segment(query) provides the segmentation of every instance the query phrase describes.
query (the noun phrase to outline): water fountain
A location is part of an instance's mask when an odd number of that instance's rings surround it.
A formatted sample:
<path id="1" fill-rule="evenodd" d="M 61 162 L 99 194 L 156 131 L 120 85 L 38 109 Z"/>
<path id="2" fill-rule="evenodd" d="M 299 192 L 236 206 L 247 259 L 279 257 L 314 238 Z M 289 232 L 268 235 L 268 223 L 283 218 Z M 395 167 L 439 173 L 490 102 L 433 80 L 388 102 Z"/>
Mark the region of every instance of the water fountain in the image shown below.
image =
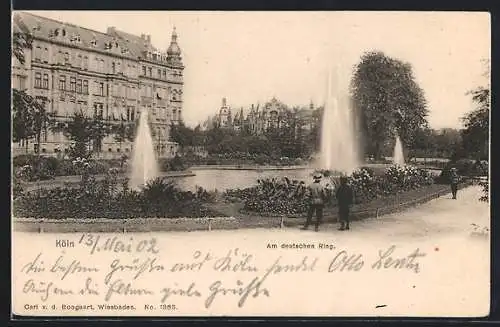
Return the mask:
<path id="1" fill-rule="evenodd" d="M 327 93 L 321 127 L 321 139 L 320 168 L 349 174 L 359 166 L 359 147 L 355 135 L 354 116 L 354 112 L 350 102 L 349 94 L 346 85 L 348 78 L 343 78 L 338 65 L 335 72 L 335 79 L 332 78 L 332 71 L 329 69 L 327 88 Z"/>
<path id="2" fill-rule="evenodd" d="M 405 165 L 405 161 L 404 157 L 403 146 L 400 138 L 398 134 L 396 134 L 396 139 L 393 156 L 393 162 L 394 164 L 402 166 Z"/>
<path id="3" fill-rule="evenodd" d="M 148 122 L 148 115 L 147 110 L 143 110 L 140 115 L 139 124 L 133 147 L 133 153 L 131 165 L 131 172 L 129 184 L 129 187 L 133 189 L 138 189 L 145 185 L 149 181 L 159 176 L 159 170 L 154 150 L 153 140 Z"/>

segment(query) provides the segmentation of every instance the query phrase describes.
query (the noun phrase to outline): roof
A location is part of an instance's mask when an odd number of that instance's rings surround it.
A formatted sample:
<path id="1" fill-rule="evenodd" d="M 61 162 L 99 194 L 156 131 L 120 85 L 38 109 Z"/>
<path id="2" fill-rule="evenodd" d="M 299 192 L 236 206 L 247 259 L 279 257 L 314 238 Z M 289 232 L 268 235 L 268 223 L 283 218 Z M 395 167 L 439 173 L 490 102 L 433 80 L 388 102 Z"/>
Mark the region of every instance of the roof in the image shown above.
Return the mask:
<path id="1" fill-rule="evenodd" d="M 26 33 L 30 33 L 35 37 L 39 37 L 47 39 L 57 30 L 59 35 L 59 40 L 70 42 L 71 38 L 78 36 L 80 41 L 74 44 L 89 49 L 95 49 L 103 51 L 108 51 L 107 45 L 112 45 L 113 48 L 118 49 L 119 54 L 137 59 L 144 56 L 144 52 L 148 51 L 153 52 L 158 51 L 143 36 L 139 36 L 117 30 L 113 27 L 109 28 L 106 33 L 40 16 L 25 12 L 15 12 L 14 18 L 13 28 L 18 31 L 22 30 Z M 64 37 L 62 32 L 64 29 Z M 95 46 L 92 42 L 95 41 Z"/>
<path id="2" fill-rule="evenodd" d="M 111 27 L 113 28 L 108 28 L 108 33 L 120 39 L 123 43 L 127 44 L 129 50 L 135 57 L 139 57 L 143 56 L 144 51 L 147 51 L 149 47 L 147 45 L 145 40 L 140 36 L 135 35 L 121 31 L 117 30 L 118 29 Z"/>
<path id="3" fill-rule="evenodd" d="M 15 15 L 20 26 L 25 32 L 30 33 L 35 37 L 49 38 L 57 30 L 59 36 L 61 40 L 69 40 L 74 36 L 79 36 L 80 38 L 79 46 L 102 50 L 106 50 L 105 46 L 107 42 L 115 41 L 113 37 L 105 33 L 64 22 L 59 21 L 25 12 L 17 12 Z M 96 42 L 96 47 L 91 44 L 94 39 Z"/>

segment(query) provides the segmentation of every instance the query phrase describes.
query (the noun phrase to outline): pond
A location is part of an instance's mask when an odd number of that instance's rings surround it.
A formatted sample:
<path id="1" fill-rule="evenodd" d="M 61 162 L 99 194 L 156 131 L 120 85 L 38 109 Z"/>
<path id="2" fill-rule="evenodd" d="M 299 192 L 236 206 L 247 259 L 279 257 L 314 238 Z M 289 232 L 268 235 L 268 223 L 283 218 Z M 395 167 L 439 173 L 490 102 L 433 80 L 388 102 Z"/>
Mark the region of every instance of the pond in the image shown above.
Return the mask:
<path id="1" fill-rule="evenodd" d="M 312 169 L 266 170 L 230 170 L 206 169 L 194 170 L 195 176 L 184 177 L 180 178 L 172 178 L 180 187 L 186 190 L 193 190 L 198 186 L 210 191 L 216 189 L 222 192 L 228 189 L 243 188 L 254 186 L 260 178 L 280 178 L 287 177 L 291 179 L 305 180 L 306 182 L 312 178 L 310 176 L 313 171 Z"/>

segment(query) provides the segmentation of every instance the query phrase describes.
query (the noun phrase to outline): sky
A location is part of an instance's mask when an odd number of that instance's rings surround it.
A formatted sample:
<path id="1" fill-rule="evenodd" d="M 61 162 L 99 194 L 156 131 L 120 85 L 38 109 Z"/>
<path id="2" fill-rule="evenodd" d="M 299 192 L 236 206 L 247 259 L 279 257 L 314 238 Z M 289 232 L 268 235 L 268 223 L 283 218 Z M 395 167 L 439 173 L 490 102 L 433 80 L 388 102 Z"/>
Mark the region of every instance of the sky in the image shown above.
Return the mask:
<path id="1" fill-rule="evenodd" d="M 490 17 L 488 13 L 444 12 L 337 12 L 316 11 L 303 12 L 141 11 L 31 11 L 35 14 L 105 32 L 109 26 L 137 35 L 150 34 L 153 45 L 161 50 L 167 50 L 173 26 L 176 27 L 185 67 L 184 78 L 184 101 L 183 116 L 188 125 L 194 126 L 219 110 L 222 98 L 226 96 L 228 104 L 237 109 L 258 103 L 262 104 L 274 97 L 289 105 L 307 105 L 311 102 L 321 106 L 325 100 L 328 68 L 340 69 L 341 80 L 348 84 L 351 70 L 365 51 L 379 50 L 392 57 L 412 64 L 416 80 L 424 91 L 428 104 L 430 126 L 434 128 L 459 128 L 464 114 L 474 108 L 466 91 L 489 82 L 483 75 L 485 69 L 482 60 L 490 59 Z"/>

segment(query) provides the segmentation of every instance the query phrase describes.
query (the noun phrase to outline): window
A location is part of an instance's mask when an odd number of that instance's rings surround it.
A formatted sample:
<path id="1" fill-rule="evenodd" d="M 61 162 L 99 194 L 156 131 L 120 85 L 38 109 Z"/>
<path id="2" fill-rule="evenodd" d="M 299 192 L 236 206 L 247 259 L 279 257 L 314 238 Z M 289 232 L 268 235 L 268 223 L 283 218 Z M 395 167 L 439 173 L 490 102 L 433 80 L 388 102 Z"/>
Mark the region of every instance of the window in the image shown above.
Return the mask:
<path id="1" fill-rule="evenodd" d="M 99 71 L 101 72 L 105 72 L 104 64 L 104 60 L 102 58 L 99 63 Z"/>
<path id="2" fill-rule="evenodd" d="M 88 58 L 89 57 L 85 56 L 83 58 L 83 68 L 84 70 L 88 70 Z"/>
<path id="3" fill-rule="evenodd" d="M 25 90 L 26 88 L 26 77 L 24 76 L 18 76 L 19 83 L 18 85 L 20 90 Z"/>
<path id="4" fill-rule="evenodd" d="M 42 88 L 47 89 L 49 88 L 49 79 L 48 74 L 44 74 L 43 77 L 43 81 Z"/>
<path id="5" fill-rule="evenodd" d="M 143 71 L 142 75 L 145 76 L 146 76 L 146 66 L 142 66 L 142 71 Z"/>
<path id="6" fill-rule="evenodd" d="M 161 69 L 158 69 L 158 78 L 161 78 L 162 77 L 162 73 Z"/>
<path id="7" fill-rule="evenodd" d="M 43 57 L 42 55 L 43 61 L 44 63 L 48 63 L 49 61 L 49 57 L 48 48 L 44 48 Z"/>
<path id="8" fill-rule="evenodd" d="M 34 57 L 35 61 L 41 61 L 41 47 L 37 46 L 35 49 L 34 53 Z"/>
<path id="9" fill-rule="evenodd" d="M 112 74 L 115 74 L 116 72 L 116 67 L 115 62 L 112 62 Z"/>
<path id="10" fill-rule="evenodd" d="M 102 83 L 99 83 L 99 94 L 100 96 L 104 96 L 104 83 L 100 82 Z"/>
<path id="11" fill-rule="evenodd" d="M 70 64 L 69 59 L 70 61 L 70 57 L 68 52 L 65 52 L 64 56 L 64 60 L 65 64 Z"/>
<path id="12" fill-rule="evenodd" d="M 35 72 L 35 88 L 41 88 L 41 73 L 37 72 L 36 74 Z"/>
<path id="13" fill-rule="evenodd" d="M 163 69 L 163 78 L 166 79 L 166 69 Z"/>
<path id="14" fill-rule="evenodd" d="M 152 77 L 152 69 L 150 66 L 148 69 L 149 76 Z"/>
<path id="15" fill-rule="evenodd" d="M 83 94 L 88 94 L 88 80 L 83 80 Z"/>
<path id="16" fill-rule="evenodd" d="M 76 92 L 76 79 L 75 77 L 71 77 L 70 80 L 70 91 L 72 92 Z"/>
<path id="17" fill-rule="evenodd" d="M 82 67 L 82 56 L 80 55 L 77 56 L 77 61 L 76 63 L 77 67 Z"/>
<path id="18" fill-rule="evenodd" d="M 135 109 L 134 107 L 130 107 L 130 120 L 133 121 L 135 120 Z"/>
<path id="19" fill-rule="evenodd" d="M 57 60 L 58 58 L 58 63 L 60 64 L 64 64 L 64 55 L 62 51 L 59 51 L 58 53 Z"/>
<path id="20" fill-rule="evenodd" d="M 78 79 L 76 85 L 76 92 L 78 93 L 82 93 L 82 80 L 80 79 Z"/>
<path id="21" fill-rule="evenodd" d="M 66 88 L 66 78 L 63 74 L 61 77 L 60 75 L 59 84 L 59 90 L 65 90 Z"/>
<path id="22" fill-rule="evenodd" d="M 152 113 L 153 116 L 156 116 L 157 112 L 156 113 L 156 108 L 153 108 Z"/>

